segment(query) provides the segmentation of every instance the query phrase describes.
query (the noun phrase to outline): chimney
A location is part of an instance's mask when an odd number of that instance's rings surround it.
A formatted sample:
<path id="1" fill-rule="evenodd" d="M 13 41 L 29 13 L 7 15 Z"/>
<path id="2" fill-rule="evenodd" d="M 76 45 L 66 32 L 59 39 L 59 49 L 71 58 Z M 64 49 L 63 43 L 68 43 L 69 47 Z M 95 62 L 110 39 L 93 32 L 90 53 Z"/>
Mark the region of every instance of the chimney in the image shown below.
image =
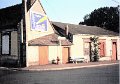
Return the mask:
<path id="1" fill-rule="evenodd" d="M 65 30 L 65 35 L 68 36 L 69 29 L 68 25 L 66 25 Z"/>
<path id="2" fill-rule="evenodd" d="M 28 0 L 30 1 L 30 5 L 32 5 L 33 4 L 35 0 Z"/>
<path id="3" fill-rule="evenodd" d="M 35 1 L 36 0 L 27 0 L 27 10 L 29 10 L 31 6 L 32 6 Z"/>

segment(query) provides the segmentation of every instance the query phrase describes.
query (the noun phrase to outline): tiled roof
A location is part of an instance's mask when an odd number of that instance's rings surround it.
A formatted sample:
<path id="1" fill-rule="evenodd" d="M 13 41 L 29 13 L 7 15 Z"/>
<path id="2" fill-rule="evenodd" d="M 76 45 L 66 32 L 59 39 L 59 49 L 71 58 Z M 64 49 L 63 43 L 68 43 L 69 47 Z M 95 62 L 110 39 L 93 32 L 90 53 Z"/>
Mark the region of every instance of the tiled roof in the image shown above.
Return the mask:
<path id="1" fill-rule="evenodd" d="M 104 29 L 99 27 L 93 26 L 92 26 L 78 25 L 65 23 L 57 22 L 52 22 L 53 25 L 56 30 L 59 31 L 59 30 L 63 32 L 64 33 L 65 28 L 68 24 L 69 29 L 68 30 L 71 34 L 75 35 L 76 34 L 84 34 L 97 35 L 111 35 L 118 36 L 119 34 L 115 32 Z"/>
<path id="2" fill-rule="evenodd" d="M 51 46 L 49 45 L 53 46 L 60 45 L 59 42 L 58 37 L 60 37 L 56 34 L 49 34 L 51 35 L 47 35 L 39 38 L 34 39 L 29 41 L 28 44 L 30 46 Z M 71 41 L 70 43 L 66 38 L 65 40 L 61 40 L 61 45 L 63 46 L 67 46 L 72 45 Z"/>
<path id="3" fill-rule="evenodd" d="M 22 16 L 22 10 L 21 12 L 22 8 L 22 4 L 19 4 L 12 6 L 1 9 L 0 10 L 0 27 L 10 25 L 15 25 L 16 24 L 21 20 Z"/>

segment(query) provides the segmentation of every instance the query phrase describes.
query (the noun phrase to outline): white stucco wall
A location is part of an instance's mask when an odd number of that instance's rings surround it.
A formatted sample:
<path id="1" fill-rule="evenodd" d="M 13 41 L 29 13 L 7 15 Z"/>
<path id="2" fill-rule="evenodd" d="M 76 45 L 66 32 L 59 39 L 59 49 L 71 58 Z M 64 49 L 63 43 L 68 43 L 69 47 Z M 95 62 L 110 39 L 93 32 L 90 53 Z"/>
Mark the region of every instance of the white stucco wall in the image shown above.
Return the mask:
<path id="1" fill-rule="evenodd" d="M 112 42 L 110 37 L 106 36 L 99 36 L 99 40 L 104 40 L 105 42 L 105 57 L 101 57 L 100 56 L 99 61 L 111 60 L 112 52 Z"/>
<path id="2" fill-rule="evenodd" d="M 18 41 L 17 43 L 18 39 L 17 38 L 18 34 L 17 36 L 17 31 L 12 31 L 11 34 L 11 55 L 14 56 L 18 56 Z"/>
<path id="3" fill-rule="evenodd" d="M 30 14 L 32 12 L 41 13 L 39 14 L 45 15 L 45 12 L 44 12 L 42 7 L 39 2 L 39 0 L 36 0 L 36 1 L 28 12 L 27 11 L 26 18 L 26 61 L 27 59 L 26 63 L 27 61 L 27 66 L 34 65 L 36 65 L 38 60 L 38 55 L 39 57 L 38 50 L 39 50 L 38 47 L 34 46 L 28 46 L 28 41 L 33 40 L 33 39 L 41 37 L 47 35 L 54 33 L 52 26 L 51 26 L 49 21 L 47 18 L 48 23 L 47 21 L 48 29 L 48 30 L 43 32 L 35 30 L 31 30 Z"/>
<path id="4" fill-rule="evenodd" d="M 108 57 L 112 56 L 112 41 L 110 37 L 106 38 L 106 56 L 110 56 Z"/>
<path id="5" fill-rule="evenodd" d="M 111 39 L 113 38 L 106 36 L 102 36 L 98 38 L 101 40 L 101 39 L 105 40 L 105 46 L 106 44 L 105 49 L 105 55 L 106 57 L 110 57 L 112 54 L 112 40 Z"/>
<path id="6" fill-rule="evenodd" d="M 58 55 L 59 55 L 59 46 L 49 46 L 49 62 L 51 63 L 53 59 L 56 60 Z"/>
<path id="7" fill-rule="evenodd" d="M 29 46 L 28 48 L 27 46 L 27 51 L 29 52 L 25 53 L 30 56 L 27 56 L 27 60 L 26 58 L 27 62 L 27 66 L 36 65 L 40 64 L 39 63 L 39 47 L 37 46 Z"/>
<path id="8" fill-rule="evenodd" d="M 118 37 L 117 44 L 118 42 L 117 48 L 117 52 L 118 60 L 120 60 L 120 37 Z"/>
<path id="9" fill-rule="evenodd" d="M 106 53 L 105 57 L 103 57 L 99 60 L 111 60 L 112 54 L 112 40 L 115 40 L 113 39 L 117 40 L 117 56 L 119 56 L 119 49 L 118 51 L 119 47 L 118 46 L 120 42 L 118 42 L 118 36 L 101 36 L 103 37 L 99 37 L 99 39 L 106 39 L 106 52 L 104 53 Z M 119 57 L 118 58 L 119 60 Z"/>
<path id="10" fill-rule="evenodd" d="M 73 58 L 77 58 L 84 57 L 84 43 L 83 39 L 92 37 L 95 35 L 74 35 L 73 38 L 73 45 L 71 47 L 71 57 Z M 111 60 L 112 52 L 112 39 L 118 39 L 118 37 L 116 36 L 99 36 L 99 39 L 104 39 L 105 41 L 106 46 L 105 47 L 105 51 L 106 49 L 105 53 L 105 57 L 100 58 L 100 60 Z M 120 47 L 120 40 L 119 43 L 117 41 L 118 45 L 117 44 L 118 49 L 117 47 L 118 56 L 120 56 L 120 51 L 119 53 L 120 49 L 119 51 Z M 120 60 L 120 57 L 118 57 L 119 58 Z"/>
<path id="11" fill-rule="evenodd" d="M 73 45 L 71 47 L 71 56 L 74 60 L 74 58 L 79 58 L 84 56 L 83 49 L 83 40 L 80 35 L 73 35 Z"/>
<path id="12" fill-rule="evenodd" d="M 26 35 L 27 39 L 26 37 L 27 41 L 37 38 L 38 38 L 42 36 L 43 36 L 54 33 L 52 26 L 51 26 L 49 21 L 47 18 L 48 23 L 47 21 L 48 26 L 48 30 L 47 31 L 43 31 L 31 30 L 31 21 L 30 12 L 34 12 L 39 13 L 43 15 L 46 15 L 42 8 L 42 7 L 39 2 L 38 0 L 36 0 L 36 1 L 29 11 L 27 12 L 26 17 Z"/>

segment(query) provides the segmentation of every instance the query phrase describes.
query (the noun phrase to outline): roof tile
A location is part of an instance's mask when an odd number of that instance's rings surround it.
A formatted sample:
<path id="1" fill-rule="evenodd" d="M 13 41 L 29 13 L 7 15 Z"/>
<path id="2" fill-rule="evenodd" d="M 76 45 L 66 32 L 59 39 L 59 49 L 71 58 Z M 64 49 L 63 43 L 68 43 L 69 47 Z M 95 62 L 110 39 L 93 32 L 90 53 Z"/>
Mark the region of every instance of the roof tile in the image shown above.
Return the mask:
<path id="1" fill-rule="evenodd" d="M 56 34 L 49 34 L 51 35 L 47 35 L 39 38 L 34 39 L 29 41 L 28 44 L 30 46 L 54 46 L 59 45 L 58 35 Z M 72 45 L 71 41 L 70 43 L 66 38 L 65 40 L 61 40 L 61 45 L 63 46 L 67 46 Z"/>
<path id="2" fill-rule="evenodd" d="M 65 28 L 68 24 L 69 30 L 68 30 L 71 34 L 75 35 L 76 34 L 84 34 L 97 35 L 111 35 L 118 36 L 119 34 L 115 32 L 101 28 L 100 27 L 92 26 L 78 25 L 65 23 L 57 22 L 52 22 L 53 25 L 56 30 L 60 32 L 61 31 L 64 33 L 66 33 L 61 30 L 65 30 Z"/>

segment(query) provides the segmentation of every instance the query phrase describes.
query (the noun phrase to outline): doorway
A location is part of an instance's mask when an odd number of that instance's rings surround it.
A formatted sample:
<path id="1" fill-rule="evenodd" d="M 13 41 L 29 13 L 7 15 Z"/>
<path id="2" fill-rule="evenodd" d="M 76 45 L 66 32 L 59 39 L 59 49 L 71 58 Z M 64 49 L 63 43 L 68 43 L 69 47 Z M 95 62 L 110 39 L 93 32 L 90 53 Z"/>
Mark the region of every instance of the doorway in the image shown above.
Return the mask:
<path id="1" fill-rule="evenodd" d="M 43 65 L 48 64 L 48 46 L 40 46 L 39 49 L 39 65 Z"/>
<path id="2" fill-rule="evenodd" d="M 112 42 L 112 60 L 117 60 L 117 42 Z"/>
<path id="3" fill-rule="evenodd" d="M 105 55 L 105 42 L 100 42 L 99 48 L 100 50 L 99 51 L 100 57 L 104 57 Z"/>
<path id="4" fill-rule="evenodd" d="M 62 52 L 62 63 L 64 64 L 68 63 L 68 59 L 70 54 L 69 51 L 70 50 L 69 47 L 63 47 Z"/>

